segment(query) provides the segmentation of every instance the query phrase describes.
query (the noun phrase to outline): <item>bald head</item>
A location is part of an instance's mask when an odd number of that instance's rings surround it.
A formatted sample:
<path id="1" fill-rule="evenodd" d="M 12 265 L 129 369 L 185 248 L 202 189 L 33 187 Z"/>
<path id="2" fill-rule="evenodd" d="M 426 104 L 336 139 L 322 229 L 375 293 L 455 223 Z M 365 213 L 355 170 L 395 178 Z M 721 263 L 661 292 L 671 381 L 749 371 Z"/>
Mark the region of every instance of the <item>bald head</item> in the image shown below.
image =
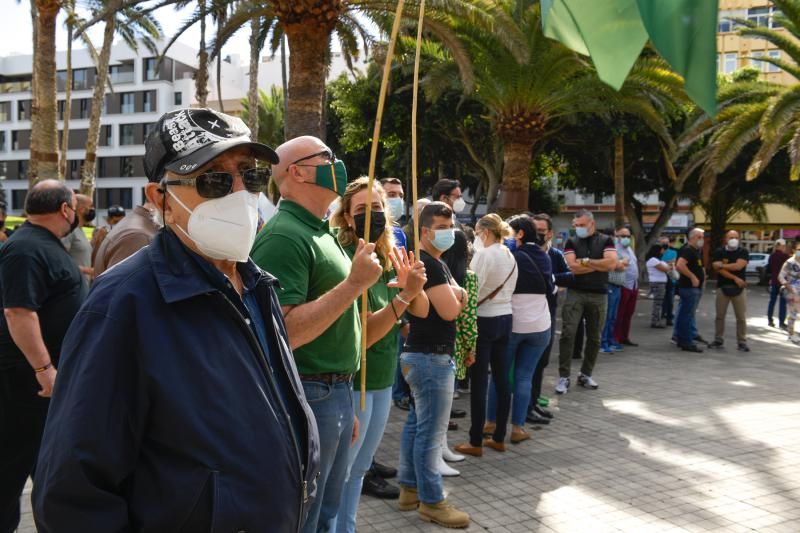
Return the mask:
<path id="1" fill-rule="evenodd" d="M 328 149 L 327 145 L 318 138 L 311 136 L 301 136 L 290 140 L 277 147 L 276 150 L 281 162 L 277 168 L 273 167 L 273 176 L 280 189 L 282 188 L 289 173 L 289 168 L 294 161 L 322 151 Z M 280 192 L 284 195 L 283 190 Z"/>
<path id="2" fill-rule="evenodd" d="M 34 185 L 26 196 L 25 207 L 25 211 L 30 215 L 45 215 L 59 212 L 63 203 L 65 203 L 72 208 L 73 204 L 72 200 L 74 193 L 64 182 L 52 179 L 41 181 Z"/>
<path id="3" fill-rule="evenodd" d="M 78 208 L 86 208 L 90 207 L 93 203 L 92 198 L 86 195 L 80 194 L 76 195 L 77 204 Z"/>

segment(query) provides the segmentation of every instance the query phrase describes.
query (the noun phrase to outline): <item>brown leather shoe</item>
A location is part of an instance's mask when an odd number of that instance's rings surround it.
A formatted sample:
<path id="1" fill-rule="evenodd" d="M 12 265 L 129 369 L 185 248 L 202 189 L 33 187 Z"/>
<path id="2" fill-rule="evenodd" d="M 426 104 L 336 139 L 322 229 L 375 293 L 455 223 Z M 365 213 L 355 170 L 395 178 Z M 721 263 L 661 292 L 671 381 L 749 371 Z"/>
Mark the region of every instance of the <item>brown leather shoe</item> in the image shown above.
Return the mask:
<path id="1" fill-rule="evenodd" d="M 513 430 L 511 434 L 510 440 L 512 444 L 517 444 L 531 438 L 530 434 L 523 430 Z"/>
<path id="2" fill-rule="evenodd" d="M 496 423 L 486 422 L 483 428 L 483 434 L 486 435 L 492 435 L 494 432 L 496 428 Z"/>
<path id="3" fill-rule="evenodd" d="M 455 446 L 454 449 L 457 453 L 468 455 L 476 457 L 482 457 L 483 453 L 483 449 L 482 446 L 473 446 L 469 443 L 462 443 Z"/>
<path id="4" fill-rule="evenodd" d="M 506 452 L 506 446 L 504 442 L 497 442 L 492 438 L 488 438 L 483 440 L 483 446 L 491 448 L 499 452 Z"/>

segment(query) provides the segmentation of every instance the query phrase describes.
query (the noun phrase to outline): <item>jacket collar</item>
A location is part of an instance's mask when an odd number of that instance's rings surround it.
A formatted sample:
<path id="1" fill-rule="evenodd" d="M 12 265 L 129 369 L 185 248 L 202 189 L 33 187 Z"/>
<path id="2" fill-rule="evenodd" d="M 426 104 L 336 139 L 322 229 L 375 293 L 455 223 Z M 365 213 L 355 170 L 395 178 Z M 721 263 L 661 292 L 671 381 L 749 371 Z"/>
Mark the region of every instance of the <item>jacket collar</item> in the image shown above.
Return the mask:
<path id="1" fill-rule="evenodd" d="M 162 297 L 166 303 L 173 303 L 211 292 L 218 292 L 224 288 L 217 285 L 225 277 L 220 275 L 218 279 L 206 272 L 204 266 L 215 268 L 204 259 L 186 247 L 174 233 L 167 229 L 162 229 L 156 236 L 148 248 L 148 253 Z M 260 283 L 277 284 L 277 279 L 256 266 L 251 258 L 245 263 L 239 263 L 238 268 L 245 283 L 254 287 Z"/>
<path id="2" fill-rule="evenodd" d="M 318 218 L 304 207 L 297 203 L 283 198 L 278 205 L 279 212 L 285 212 L 290 214 L 296 218 L 299 221 L 316 231 L 324 228 L 328 230 L 328 221 Z"/>

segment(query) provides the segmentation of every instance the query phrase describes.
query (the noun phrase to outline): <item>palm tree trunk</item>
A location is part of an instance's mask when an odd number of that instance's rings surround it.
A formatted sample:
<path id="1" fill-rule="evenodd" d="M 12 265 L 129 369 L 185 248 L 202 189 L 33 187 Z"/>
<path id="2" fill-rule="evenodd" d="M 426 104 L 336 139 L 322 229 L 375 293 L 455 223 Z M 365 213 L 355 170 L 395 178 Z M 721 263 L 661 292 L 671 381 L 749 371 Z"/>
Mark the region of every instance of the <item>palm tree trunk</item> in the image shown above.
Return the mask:
<path id="1" fill-rule="evenodd" d="M 100 134 L 100 120 L 103 108 L 108 72 L 108 68 L 116 21 L 114 12 L 106 20 L 102 48 L 99 56 L 97 68 L 97 78 L 95 82 L 87 140 L 85 161 L 83 166 L 80 187 L 80 193 L 92 197 L 95 187 L 96 165 L 96 155 Z"/>
<path id="2" fill-rule="evenodd" d="M 286 54 L 286 38 L 285 34 L 281 38 L 281 70 L 282 88 L 283 106 L 284 128 L 283 126 L 284 134 L 284 140 L 289 140 L 288 133 L 289 116 L 288 109 L 288 80 Z"/>
<path id="3" fill-rule="evenodd" d="M 38 174 L 38 149 L 39 143 L 37 135 L 33 135 L 34 132 L 40 131 L 38 109 L 37 80 L 37 68 L 32 68 L 31 91 L 31 133 L 30 154 L 28 168 L 28 189 L 32 188 L 36 183 Z M 38 12 L 35 2 L 31 1 L 30 6 L 32 29 L 32 36 L 33 64 L 36 65 L 38 56 Z"/>
<path id="4" fill-rule="evenodd" d="M 217 56 L 216 71 L 217 81 L 216 79 L 218 97 L 219 109 L 220 112 L 224 113 L 224 108 L 222 92 L 221 76 L 222 66 L 221 67 L 222 60 L 221 54 Z"/>
<path id="5" fill-rule="evenodd" d="M 59 169 L 59 174 L 61 179 L 66 179 L 67 167 L 67 160 L 70 114 L 71 114 L 72 72 L 72 46 L 74 27 L 68 23 L 68 37 L 66 59 L 66 75 L 65 98 L 63 121 L 62 142 Z"/>
<path id="6" fill-rule="evenodd" d="M 622 135 L 615 135 L 614 140 L 614 183 L 615 205 L 615 228 L 623 227 L 626 223 L 625 202 L 624 165 L 624 139 Z"/>
<path id="7" fill-rule="evenodd" d="M 37 57 L 35 61 L 37 93 L 36 105 L 38 113 L 37 128 L 30 135 L 37 138 L 37 154 L 38 162 L 37 175 L 32 178 L 36 181 L 46 179 L 58 179 L 58 163 L 59 159 L 58 148 L 57 121 L 56 72 L 55 49 L 56 21 L 61 3 L 57 0 L 36 0 L 38 13 L 37 22 Z"/>
<path id="8" fill-rule="evenodd" d="M 196 92 L 196 98 L 200 107 L 203 108 L 207 107 L 208 87 L 208 54 L 206 48 L 206 43 L 205 39 L 206 31 L 206 4 L 205 0 L 200 0 L 200 7 L 201 15 L 200 26 L 201 31 L 200 36 L 200 44 L 198 70 L 195 78 Z"/>
<path id="9" fill-rule="evenodd" d="M 303 135 L 311 135 L 321 138 L 325 135 L 322 121 L 324 100 L 324 91 L 326 72 L 325 55 L 331 32 L 320 27 L 298 24 L 288 24 L 285 28 L 290 52 L 289 63 L 287 130 L 287 140 Z"/>
<path id="10" fill-rule="evenodd" d="M 532 143 L 526 140 L 512 140 L 505 141 L 503 151 L 503 170 L 502 189 L 497 204 L 497 212 L 503 217 L 523 212 L 528 210 L 528 199 L 530 184 L 529 172 L 532 159 Z"/>
<path id="11" fill-rule="evenodd" d="M 251 31 L 250 38 L 249 78 L 248 99 L 248 126 L 251 131 L 251 139 L 258 139 L 259 119 L 259 107 L 258 78 L 260 51 L 258 44 L 258 39 L 260 31 L 260 17 L 255 17 L 251 20 L 250 27 Z"/>

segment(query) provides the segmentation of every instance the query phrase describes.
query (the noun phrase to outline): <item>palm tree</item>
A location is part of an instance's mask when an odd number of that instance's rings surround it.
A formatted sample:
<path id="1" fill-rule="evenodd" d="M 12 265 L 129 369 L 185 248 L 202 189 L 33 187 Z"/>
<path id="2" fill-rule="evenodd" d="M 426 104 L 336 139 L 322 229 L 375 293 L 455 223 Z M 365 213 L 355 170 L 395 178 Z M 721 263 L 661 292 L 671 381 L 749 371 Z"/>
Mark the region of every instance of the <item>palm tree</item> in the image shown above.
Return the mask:
<path id="1" fill-rule="evenodd" d="M 95 186 L 96 164 L 96 154 L 100 136 L 100 120 L 104 105 L 105 91 L 107 82 L 111 48 L 115 34 L 120 36 L 132 50 L 138 50 L 139 41 L 154 54 L 159 54 L 155 41 L 161 37 L 161 27 L 152 15 L 144 12 L 139 6 L 123 7 L 123 0 L 95 0 L 94 10 L 108 13 L 103 20 L 105 24 L 102 46 L 97 63 L 97 77 L 94 88 L 87 140 L 85 161 L 82 170 L 80 189 L 81 193 L 89 196 L 93 195 Z"/>
<path id="2" fill-rule="evenodd" d="M 253 114 L 257 115 L 258 130 L 258 134 L 253 136 L 257 141 L 270 146 L 278 146 L 284 142 L 284 124 L 283 93 L 280 88 L 272 86 L 269 94 L 263 90 L 259 90 L 259 99 L 255 109 L 256 113 L 250 112 L 253 108 L 248 98 L 242 99 L 243 109 L 242 117 L 247 123 L 251 123 Z"/>
<path id="3" fill-rule="evenodd" d="M 62 5 L 62 0 L 34 0 L 36 12 L 35 41 L 33 64 L 34 94 L 32 105 L 31 152 L 31 160 L 35 162 L 29 175 L 29 186 L 33 186 L 38 181 L 44 179 L 59 179 L 58 168 L 57 99 L 55 50 L 56 20 Z"/>

